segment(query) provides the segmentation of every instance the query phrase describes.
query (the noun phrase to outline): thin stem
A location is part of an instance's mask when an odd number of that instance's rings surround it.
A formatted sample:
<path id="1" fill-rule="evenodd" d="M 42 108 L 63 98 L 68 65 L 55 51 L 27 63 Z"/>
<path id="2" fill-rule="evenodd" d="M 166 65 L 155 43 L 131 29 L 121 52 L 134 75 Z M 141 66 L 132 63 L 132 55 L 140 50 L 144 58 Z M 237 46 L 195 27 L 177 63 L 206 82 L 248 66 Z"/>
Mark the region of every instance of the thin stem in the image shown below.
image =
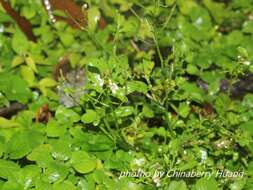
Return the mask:
<path id="1" fill-rule="evenodd" d="M 168 18 L 164 24 L 162 28 L 164 30 L 167 26 L 171 19 L 176 7 L 176 4 L 174 4 L 171 10 L 170 14 Z"/>
<path id="2" fill-rule="evenodd" d="M 169 79 L 172 79 L 172 77 L 174 70 L 175 56 L 175 46 L 173 45 L 172 49 L 173 57 L 173 61 L 170 65 L 170 68 Z"/>
<path id="3" fill-rule="evenodd" d="M 160 50 L 159 43 L 157 39 L 156 32 L 154 28 L 147 19 L 145 19 L 146 21 L 149 25 L 151 29 L 152 33 L 153 40 L 155 44 L 159 58 L 161 63 L 161 67 L 164 68 L 164 61 Z"/>
<path id="4" fill-rule="evenodd" d="M 96 102 L 97 103 L 98 103 L 106 107 L 110 107 L 110 106 L 104 103 L 103 103 L 96 99 L 92 97 L 88 94 L 87 94 L 89 98 Z"/>
<path id="5" fill-rule="evenodd" d="M 115 138 L 106 130 L 101 125 L 98 125 L 99 128 L 100 128 L 100 129 L 105 135 L 108 136 L 112 141 L 115 142 Z M 106 128 L 109 128 L 105 125 L 106 126 Z M 104 123 L 105 124 L 105 123 Z"/>

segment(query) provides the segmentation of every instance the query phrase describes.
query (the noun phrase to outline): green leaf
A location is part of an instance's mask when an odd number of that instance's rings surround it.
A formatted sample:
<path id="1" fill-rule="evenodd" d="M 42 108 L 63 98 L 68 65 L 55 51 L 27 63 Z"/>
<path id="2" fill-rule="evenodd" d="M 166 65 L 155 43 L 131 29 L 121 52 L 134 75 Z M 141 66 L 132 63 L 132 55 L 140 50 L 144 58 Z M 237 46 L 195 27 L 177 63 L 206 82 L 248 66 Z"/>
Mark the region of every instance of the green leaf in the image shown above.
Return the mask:
<path id="1" fill-rule="evenodd" d="M 30 56 L 29 56 L 25 58 L 25 61 L 28 67 L 31 68 L 32 71 L 36 73 L 38 72 L 34 59 Z"/>
<path id="2" fill-rule="evenodd" d="M 28 86 L 32 86 L 34 85 L 35 77 L 34 72 L 30 67 L 26 66 L 21 66 L 21 72 L 20 70 L 23 79 L 30 85 Z"/>
<path id="3" fill-rule="evenodd" d="M 0 73 L 0 91 L 4 93 L 8 99 L 8 100 L 13 101 L 18 101 L 22 103 L 26 103 L 31 97 L 31 92 L 27 85 L 27 84 L 23 79 L 18 76 L 13 75 L 6 73 Z"/>
<path id="4" fill-rule="evenodd" d="M 181 117 L 186 118 L 189 114 L 191 109 L 189 105 L 190 104 L 184 103 L 180 103 L 178 110 L 178 112 L 177 112 Z"/>
<path id="5" fill-rule="evenodd" d="M 24 6 L 21 11 L 22 15 L 26 18 L 28 19 L 32 19 L 36 14 L 36 10 L 31 6 Z"/>
<path id="6" fill-rule="evenodd" d="M 149 76 L 151 73 L 155 65 L 156 64 L 152 61 L 144 60 L 142 64 L 143 66 L 143 70 L 145 75 Z"/>
<path id="7" fill-rule="evenodd" d="M 100 12 L 98 8 L 93 6 L 93 7 L 88 10 L 88 28 L 92 31 L 94 31 L 95 30 L 98 23 L 100 19 Z"/>
<path id="8" fill-rule="evenodd" d="M 55 160 L 57 160 L 66 161 L 70 159 L 71 155 L 71 150 L 70 145 L 71 147 L 71 142 L 69 138 L 66 138 L 62 137 L 56 141 L 52 143 L 52 155 Z"/>
<path id="9" fill-rule="evenodd" d="M 147 105 L 144 105 L 142 111 L 142 115 L 148 118 L 150 118 L 154 117 L 154 113 L 152 109 Z"/>
<path id="10" fill-rule="evenodd" d="M 92 151 L 104 151 L 109 150 L 114 148 L 115 146 L 114 142 L 108 137 L 102 134 L 85 133 L 80 129 L 82 128 L 77 128 L 73 129 L 72 127 L 71 134 L 74 136 L 73 140 L 73 144 L 74 144 L 79 147 L 82 147 L 83 150 Z"/>
<path id="11" fill-rule="evenodd" d="M 189 74 L 194 75 L 199 75 L 200 73 L 199 74 L 199 69 L 195 66 L 191 64 L 189 64 L 188 66 L 187 64 L 187 69 L 186 69 Z"/>
<path id="12" fill-rule="evenodd" d="M 69 172 L 69 168 L 64 164 L 59 162 L 53 161 L 47 165 L 47 169 L 43 175 L 42 178 L 43 181 L 51 183 L 58 182 L 62 181 L 63 180 L 68 176 Z"/>
<path id="13" fill-rule="evenodd" d="M 119 5 L 120 6 L 120 10 L 123 12 L 128 11 L 131 7 L 132 6 L 132 2 L 123 0 L 112 0 L 112 3 L 115 3 Z"/>
<path id="14" fill-rule="evenodd" d="M 88 109 L 87 111 L 86 109 L 86 113 L 81 117 L 82 122 L 87 124 L 89 123 L 93 123 L 93 122 L 98 120 L 99 118 L 99 117 L 96 111 Z"/>
<path id="15" fill-rule="evenodd" d="M 61 124 L 61 123 L 54 120 L 50 120 L 47 125 L 46 132 L 47 132 L 47 136 L 50 137 L 58 137 L 63 136 L 66 132 L 66 127 L 68 126 Z"/>
<path id="16" fill-rule="evenodd" d="M 139 24 L 138 19 L 136 17 L 132 16 L 128 17 L 128 19 L 123 21 L 122 25 L 121 23 L 122 30 L 121 28 L 122 33 L 124 33 L 124 36 L 128 37 L 132 37 L 138 32 Z"/>
<path id="17" fill-rule="evenodd" d="M 73 44 L 75 39 L 74 40 L 73 34 L 67 33 L 61 33 L 60 35 L 60 39 L 64 46 L 68 47 L 72 45 Z"/>
<path id="18" fill-rule="evenodd" d="M 245 33 L 253 34 L 253 21 L 246 21 L 243 25 L 243 30 L 241 30 Z"/>
<path id="19" fill-rule="evenodd" d="M 117 117 L 126 117 L 132 115 L 134 112 L 134 108 L 131 106 L 123 106 L 119 107 L 119 108 L 115 110 L 115 113 Z"/>
<path id="20" fill-rule="evenodd" d="M 13 176 L 17 172 L 20 170 L 19 166 L 15 163 L 14 162 L 1 159 L 0 160 L 0 177 L 4 179 L 7 179 Z"/>
<path id="21" fill-rule="evenodd" d="M 33 149 L 31 153 L 27 156 L 27 159 L 31 161 L 35 161 L 39 166 L 43 168 L 48 166 L 53 160 L 52 156 L 51 155 L 52 149 L 51 145 L 47 144 L 42 144 L 44 145 L 41 145 Z"/>
<path id="22" fill-rule="evenodd" d="M 99 135 L 95 135 L 87 134 L 91 137 L 89 138 L 87 138 L 87 143 L 85 145 L 81 145 L 83 148 L 91 151 L 102 151 L 109 150 L 115 147 L 115 145 L 113 141 L 106 136 L 105 135 L 97 134 Z"/>
<path id="23" fill-rule="evenodd" d="M 76 188 L 74 184 L 70 181 L 64 181 L 60 183 L 55 183 L 53 186 L 54 190 L 76 190 Z"/>
<path id="24" fill-rule="evenodd" d="M 95 183 L 93 181 L 89 181 L 89 182 L 86 180 L 85 179 L 81 179 L 78 183 L 78 188 L 83 189 L 81 190 L 88 189 L 95 189 Z"/>
<path id="25" fill-rule="evenodd" d="M 17 181 L 21 184 L 24 188 L 25 189 L 31 188 L 35 182 L 36 179 L 40 177 L 41 169 L 36 165 L 34 165 L 30 164 L 30 165 L 23 166 L 19 173 L 16 174 Z"/>
<path id="26" fill-rule="evenodd" d="M 12 47 L 15 52 L 20 55 L 23 54 L 27 52 L 29 48 L 29 43 L 25 35 L 18 29 L 16 29 L 12 39 Z"/>
<path id="27" fill-rule="evenodd" d="M 204 95 L 203 90 L 199 89 L 201 88 L 198 88 L 196 84 L 190 83 L 185 83 L 182 87 L 182 88 L 185 92 L 185 94 L 189 99 L 193 99 L 193 100 L 198 102 L 202 102 L 203 100 Z"/>
<path id="28" fill-rule="evenodd" d="M 147 93 L 148 89 L 147 85 L 143 82 L 139 81 L 130 81 L 132 82 L 128 82 L 127 85 L 127 93 L 129 94 L 133 92 L 137 92 L 145 94 Z"/>
<path id="29" fill-rule="evenodd" d="M 5 141 L 3 139 L 2 143 L 0 140 L 0 157 L 2 157 L 5 150 Z"/>
<path id="30" fill-rule="evenodd" d="M 248 132 L 252 135 L 253 135 L 253 120 L 249 120 L 251 121 L 248 121 L 240 125 L 240 128 Z"/>
<path id="31" fill-rule="evenodd" d="M 182 0 L 180 0 L 179 3 L 179 7 L 181 12 L 184 14 L 188 15 L 189 13 L 193 8 L 194 7 L 198 6 L 197 5 L 195 1 L 191 0 L 186 1 Z"/>
<path id="32" fill-rule="evenodd" d="M 36 190 L 40 190 L 51 189 L 52 187 L 52 186 L 49 182 L 45 182 L 41 180 L 37 180 L 35 186 L 36 186 Z"/>
<path id="33" fill-rule="evenodd" d="M 237 49 L 240 55 L 244 58 L 248 58 L 249 57 L 248 53 L 246 49 L 242 47 L 238 47 Z"/>
<path id="34" fill-rule="evenodd" d="M 20 124 L 15 122 L 16 121 L 9 120 L 2 117 L 0 117 L 0 128 L 11 128 L 20 127 Z"/>
<path id="35" fill-rule="evenodd" d="M 25 60 L 24 60 L 23 56 L 15 56 L 13 60 L 12 61 L 12 67 L 15 67 L 20 65 L 24 63 Z"/>
<path id="36" fill-rule="evenodd" d="M 19 190 L 24 188 L 25 187 L 21 187 L 23 186 L 16 181 L 12 179 L 4 183 L 2 190 Z"/>
<path id="37" fill-rule="evenodd" d="M 36 147 L 43 143 L 44 139 L 43 135 L 41 133 L 34 130 L 26 130 L 22 131 L 19 131 L 13 134 L 13 135 L 7 143 L 6 147 L 6 151 L 11 159 L 19 159 L 27 155 Z"/>
<path id="38" fill-rule="evenodd" d="M 253 108 L 253 95 L 251 94 L 247 94 L 244 98 L 242 102 L 242 105 L 247 108 L 249 109 Z"/>
<path id="39" fill-rule="evenodd" d="M 70 61 L 72 67 L 75 68 L 79 62 L 81 58 L 81 55 L 77 53 L 71 53 L 69 57 Z"/>
<path id="40" fill-rule="evenodd" d="M 40 87 L 43 87 L 41 88 L 46 87 L 48 88 L 53 87 L 57 85 L 57 82 L 54 80 L 50 78 L 44 78 L 40 81 L 38 82 L 40 83 L 38 83 Z"/>
<path id="41" fill-rule="evenodd" d="M 175 2 L 175 0 L 166 0 L 165 2 L 167 6 L 170 6 L 174 4 Z"/>
<path id="42" fill-rule="evenodd" d="M 196 65 L 201 68 L 203 69 L 207 69 L 212 63 L 213 62 L 213 58 L 211 54 L 210 55 L 209 50 L 205 50 L 207 51 L 201 52 L 199 53 L 194 55 L 192 64 Z M 195 70 L 196 73 L 196 69 L 198 68 L 189 68 Z"/>
<path id="43" fill-rule="evenodd" d="M 80 173 L 88 173 L 94 170 L 96 166 L 96 158 L 89 156 L 90 155 L 86 152 L 82 151 L 77 151 L 72 154 L 71 163 L 74 169 Z"/>
<path id="44" fill-rule="evenodd" d="M 195 185 L 193 189 L 196 190 L 219 190 L 218 185 L 215 179 L 213 178 L 208 179 L 206 178 L 202 178 L 198 180 Z"/>
<path id="45" fill-rule="evenodd" d="M 57 119 L 58 120 L 62 123 L 67 123 L 71 122 L 69 123 L 78 122 L 80 119 L 80 117 L 74 110 L 65 108 L 64 106 L 59 106 L 56 111 L 55 115 Z"/>
<path id="46" fill-rule="evenodd" d="M 10 23 L 14 21 L 13 20 L 11 17 L 12 16 L 10 16 L 3 11 L 0 11 L 0 22 L 3 23 L 8 23 L 6 22 Z"/>
<path id="47" fill-rule="evenodd" d="M 144 20 L 144 21 L 140 23 L 140 25 L 138 33 L 137 33 L 139 38 L 141 38 L 143 40 L 150 37 L 150 39 L 153 35 L 152 28 L 149 22 L 147 21 L 149 20 Z"/>
<path id="48" fill-rule="evenodd" d="M 169 186 L 168 190 L 188 190 L 188 189 L 185 182 L 183 181 L 172 181 Z"/>
<path id="49" fill-rule="evenodd" d="M 240 179 L 242 180 L 237 180 L 233 183 L 229 185 L 229 188 L 232 190 L 240 190 L 244 189 L 247 182 L 247 180 L 245 179 Z"/>
<path id="50" fill-rule="evenodd" d="M 225 8 L 225 4 L 223 3 L 213 2 L 215 1 L 209 0 L 204 0 L 203 2 L 204 4 L 211 13 L 214 18 L 216 22 L 220 24 L 223 20 L 224 18 L 229 17 L 230 13 L 229 15 L 230 11 L 229 13 Z"/>

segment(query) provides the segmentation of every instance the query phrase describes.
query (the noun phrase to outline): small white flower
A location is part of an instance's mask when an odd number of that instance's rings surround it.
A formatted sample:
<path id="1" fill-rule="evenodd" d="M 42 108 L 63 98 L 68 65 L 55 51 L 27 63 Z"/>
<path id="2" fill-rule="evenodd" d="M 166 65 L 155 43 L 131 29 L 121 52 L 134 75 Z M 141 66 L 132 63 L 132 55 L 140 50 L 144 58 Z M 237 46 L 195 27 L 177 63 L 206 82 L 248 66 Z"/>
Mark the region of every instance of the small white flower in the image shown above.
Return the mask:
<path id="1" fill-rule="evenodd" d="M 115 94 L 119 88 L 117 84 L 112 82 L 113 81 L 109 80 L 109 86 L 113 94 Z"/>
<path id="2" fill-rule="evenodd" d="M 49 0 L 44 0 L 44 4 L 47 6 L 50 6 Z"/>
<path id="3" fill-rule="evenodd" d="M 144 159 L 146 158 L 138 158 L 140 159 L 136 159 L 134 160 L 134 164 L 135 164 L 140 167 L 141 166 L 143 166 L 144 165 L 146 160 Z"/>
<path id="4" fill-rule="evenodd" d="M 99 76 L 101 75 L 97 74 L 96 73 L 95 78 L 97 81 L 100 87 L 102 87 L 104 84 L 104 80 Z"/>
<path id="5" fill-rule="evenodd" d="M 201 156 L 201 158 L 202 162 L 206 160 L 207 158 L 207 152 L 204 150 L 200 150 Z"/>
<path id="6" fill-rule="evenodd" d="M 94 18 L 95 22 L 97 22 L 101 19 L 100 18 L 99 16 L 95 16 Z"/>
<path id="7" fill-rule="evenodd" d="M 44 0 L 45 7 L 48 13 L 50 19 L 54 24 L 56 21 L 56 20 L 53 14 L 51 5 L 49 1 L 50 0 Z"/>

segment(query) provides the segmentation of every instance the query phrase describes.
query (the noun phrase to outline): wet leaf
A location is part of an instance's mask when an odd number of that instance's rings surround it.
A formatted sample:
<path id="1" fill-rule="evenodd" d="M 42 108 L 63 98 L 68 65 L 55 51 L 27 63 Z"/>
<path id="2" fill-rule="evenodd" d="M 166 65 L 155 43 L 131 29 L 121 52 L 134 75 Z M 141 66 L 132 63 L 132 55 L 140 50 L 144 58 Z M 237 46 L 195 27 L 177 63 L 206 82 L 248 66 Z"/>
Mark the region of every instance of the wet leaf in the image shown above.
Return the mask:
<path id="1" fill-rule="evenodd" d="M 87 153 L 83 151 L 76 151 L 78 152 L 74 152 L 72 155 L 71 161 L 72 165 L 76 171 L 77 170 L 80 173 L 88 173 L 94 170 L 96 166 L 96 160 L 95 158 L 91 156 Z"/>

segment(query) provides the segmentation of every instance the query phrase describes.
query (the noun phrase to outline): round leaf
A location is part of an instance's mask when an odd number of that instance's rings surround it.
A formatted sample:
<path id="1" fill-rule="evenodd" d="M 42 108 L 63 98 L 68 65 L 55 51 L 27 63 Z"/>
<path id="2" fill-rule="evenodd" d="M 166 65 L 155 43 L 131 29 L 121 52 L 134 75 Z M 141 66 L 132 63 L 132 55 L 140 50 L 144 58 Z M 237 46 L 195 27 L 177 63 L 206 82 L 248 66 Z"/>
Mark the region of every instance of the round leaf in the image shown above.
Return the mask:
<path id="1" fill-rule="evenodd" d="M 88 173 L 94 170 L 96 166 L 96 159 L 94 157 L 88 156 L 90 155 L 86 152 L 82 151 L 78 151 L 73 153 L 71 161 L 73 168 L 80 173 Z"/>

